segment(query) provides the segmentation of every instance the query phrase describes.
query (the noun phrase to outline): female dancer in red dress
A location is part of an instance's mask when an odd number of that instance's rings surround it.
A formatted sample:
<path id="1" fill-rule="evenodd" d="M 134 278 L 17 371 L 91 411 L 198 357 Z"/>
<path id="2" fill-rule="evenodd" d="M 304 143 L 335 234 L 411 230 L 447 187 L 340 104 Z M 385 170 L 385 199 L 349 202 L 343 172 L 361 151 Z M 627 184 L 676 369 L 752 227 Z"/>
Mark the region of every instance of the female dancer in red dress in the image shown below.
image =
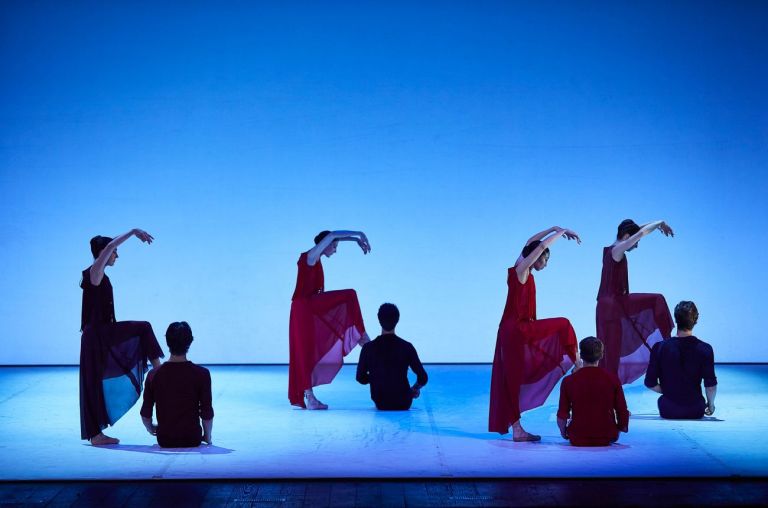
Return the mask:
<path id="1" fill-rule="evenodd" d="M 88 440 L 94 445 L 118 444 L 119 440 L 102 434 L 102 430 L 113 424 L 132 407 L 139 397 L 148 359 L 157 368 L 163 355 L 150 323 L 141 321 L 116 322 L 115 316 L 112 285 L 105 273 L 106 266 L 113 266 L 118 257 L 117 247 L 133 235 L 143 242 L 151 243 L 154 237 L 139 229 L 134 229 L 116 238 L 97 236 L 91 239 L 90 244 L 94 260 L 93 264 L 82 272 L 82 283 L 83 294 L 81 322 L 80 383 L 80 405 L 81 437 Z"/>
<path id="2" fill-rule="evenodd" d="M 657 229 L 666 236 L 674 236 L 672 229 L 663 221 L 651 222 L 641 227 L 628 218 L 618 226 L 617 239 L 612 245 L 603 249 L 603 265 L 596 309 L 596 325 L 597 337 L 605 344 L 605 354 L 599 365 L 618 376 L 622 384 L 632 383 L 645 373 L 653 344 L 669 337 L 674 324 L 664 296 L 660 294 L 636 293 L 629 293 L 627 259 L 625 254 L 637 247 L 640 239 Z"/>
<path id="3" fill-rule="evenodd" d="M 528 433 L 521 427 L 520 412 L 542 405 L 558 381 L 574 363 L 579 366 L 576 337 L 570 322 L 565 318 L 536 319 L 536 291 L 532 268 L 538 271 L 546 268 L 549 257 L 549 246 L 562 236 L 581 242 L 577 234 L 570 230 L 557 227 L 552 227 L 535 235 L 528 240 L 514 267 L 508 269 L 508 296 L 498 332 L 492 374 L 489 419 L 489 431 L 506 434 L 512 425 L 514 441 L 540 441 L 540 436 Z"/>
<path id="4" fill-rule="evenodd" d="M 325 291 L 323 269 L 320 259 L 322 255 L 329 257 L 335 254 L 339 241 L 356 241 L 365 255 L 372 249 L 364 232 L 354 231 L 323 231 L 314 238 L 315 246 L 307 252 L 302 253 L 298 261 L 298 271 L 296 287 L 292 299 L 289 328 L 290 359 L 289 364 L 289 399 L 291 404 L 309 409 L 328 409 L 326 405 L 317 400 L 313 392 L 313 386 L 330 383 L 341 368 L 344 358 L 358 343 L 362 345 L 370 340 L 365 330 L 357 295 L 353 289 L 330 291 Z"/>

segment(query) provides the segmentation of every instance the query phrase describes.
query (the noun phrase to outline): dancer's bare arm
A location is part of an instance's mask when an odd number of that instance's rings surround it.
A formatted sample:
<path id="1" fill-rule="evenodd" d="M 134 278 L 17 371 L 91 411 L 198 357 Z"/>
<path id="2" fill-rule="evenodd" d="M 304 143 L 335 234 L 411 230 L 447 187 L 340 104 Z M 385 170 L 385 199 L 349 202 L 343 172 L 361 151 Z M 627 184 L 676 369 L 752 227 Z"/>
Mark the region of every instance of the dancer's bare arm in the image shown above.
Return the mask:
<path id="1" fill-rule="evenodd" d="M 203 441 L 212 446 L 212 430 L 213 418 L 208 420 L 202 420 L 203 428 Z"/>
<path id="2" fill-rule="evenodd" d="M 93 286 L 98 286 L 103 278 L 106 265 L 111 255 L 119 245 L 123 243 L 132 236 L 136 236 L 140 240 L 145 243 L 151 244 L 154 239 L 149 233 L 140 229 L 136 228 L 128 232 L 116 237 L 103 249 L 94 262 L 90 270 L 90 281 Z"/>
<path id="3" fill-rule="evenodd" d="M 552 231 L 547 230 L 543 231 L 532 237 L 538 239 L 537 236 L 541 235 L 540 238 L 544 238 L 541 242 L 530 254 L 517 264 L 516 271 L 519 280 L 523 285 L 527 280 L 531 266 L 535 263 L 544 251 L 556 241 L 560 238 L 564 236 L 569 240 L 576 240 L 580 245 L 581 241 L 580 238 L 576 233 L 569 229 L 557 227 L 558 228 Z M 530 244 L 530 241 L 525 244 Z"/>
<path id="4" fill-rule="evenodd" d="M 707 402 L 707 407 L 705 410 L 705 414 L 710 417 L 715 411 L 715 407 L 714 402 L 717 390 L 717 385 L 709 387 L 705 387 L 705 390 Z"/>
<path id="5" fill-rule="evenodd" d="M 156 435 L 157 433 L 157 425 L 153 424 L 153 423 L 151 418 L 143 417 L 142 415 L 142 421 L 147 431 L 152 435 Z"/>
<path id="6" fill-rule="evenodd" d="M 621 261 L 626 251 L 632 247 L 645 236 L 658 229 L 666 236 L 670 236 L 674 237 L 674 231 L 665 222 L 660 220 L 646 224 L 641 227 L 639 231 L 625 240 L 616 242 L 612 248 L 612 258 L 617 262 Z"/>
<path id="7" fill-rule="evenodd" d="M 527 245 L 534 241 L 541 240 L 547 236 L 563 228 L 556 226 L 552 227 L 542 231 L 535 234 L 526 241 L 525 245 Z"/>
<path id="8" fill-rule="evenodd" d="M 364 254 L 366 254 L 371 251 L 371 247 L 366 235 L 361 231 L 338 230 L 331 232 L 327 235 L 316 245 L 307 252 L 307 262 L 310 266 L 314 266 L 317 262 L 325 249 L 335 241 L 355 241 L 360 247 Z"/>

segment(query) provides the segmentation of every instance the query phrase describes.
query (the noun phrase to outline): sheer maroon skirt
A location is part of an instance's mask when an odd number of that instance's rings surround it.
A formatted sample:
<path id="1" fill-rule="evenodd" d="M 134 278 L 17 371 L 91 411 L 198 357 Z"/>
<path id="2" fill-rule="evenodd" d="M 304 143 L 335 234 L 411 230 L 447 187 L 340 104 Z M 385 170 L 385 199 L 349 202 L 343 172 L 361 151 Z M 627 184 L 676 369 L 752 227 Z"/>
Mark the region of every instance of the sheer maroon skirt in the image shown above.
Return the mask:
<path id="1" fill-rule="evenodd" d="M 605 354 L 599 365 L 618 376 L 622 384 L 631 383 L 640 378 L 646 372 L 652 346 L 656 343 L 670 337 L 674 324 L 664 295 L 647 293 L 630 293 L 619 296 L 608 296 L 598 299 L 596 313 L 596 324 L 597 336 L 605 345 Z"/>
<path id="2" fill-rule="evenodd" d="M 293 299 L 291 306 L 289 329 L 290 361 L 289 366 L 289 400 L 292 405 L 305 407 L 304 391 L 318 385 L 327 384 L 332 381 L 343 365 L 343 357 L 347 355 L 359 341 L 365 330 L 357 295 L 354 290 L 348 289 L 316 293 L 308 297 Z"/>
<path id="3" fill-rule="evenodd" d="M 150 324 L 142 321 L 125 321 L 98 325 L 88 324 L 84 327 L 81 337 L 80 366 L 80 415 L 82 439 L 91 439 L 107 427 L 116 423 L 135 403 L 141 394 L 144 376 L 147 370 L 147 360 L 164 356 Z"/>

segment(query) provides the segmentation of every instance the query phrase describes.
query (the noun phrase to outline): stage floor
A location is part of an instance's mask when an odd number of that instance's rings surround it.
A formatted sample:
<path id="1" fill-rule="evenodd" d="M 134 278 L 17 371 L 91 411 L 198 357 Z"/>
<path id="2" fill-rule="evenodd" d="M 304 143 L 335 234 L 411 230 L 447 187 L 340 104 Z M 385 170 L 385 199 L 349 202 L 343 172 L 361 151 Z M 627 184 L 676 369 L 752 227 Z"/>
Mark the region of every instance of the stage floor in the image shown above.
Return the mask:
<path id="1" fill-rule="evenodd" d="M 0 480 L 93 480 L 342 478 L 468 478 L 703 477 L 768 477 L 768 436 L 761 421 L 768 412 L 768 365 L 717 365 L 719 385 L 715 416 L 699 421 L 663 421 L 657 416 L 656 394 L 644 388 L 641 381 L 624 388 L 631 416 L 630 431 L 611 447 L 585 449 L 572 447 L 560 438 L 555 421 L 558 387 L 544 406 L 523 415 L 525 428 L 544 437 L 540 443 L 514 443 L 508 436 L 486 433 L 490 365 L 427 365 L 430 382 L 409 412 L 376 412 L 369 398 L 368 389 L 354 382 L 354 365 L 344 367 L 332 385 L 316 388 L 318 397 L 331 406 L 329 411 L 306 411 L 290 407 L 287 400 L 287 366 L 211 366 L 215 414 L 213 435 L 214 445 L 191 449 L 166 450 L 159 448 L 140 422 L 139 403 L 107 433 L 121 439 L 119 446 L 93 447 L 79 439 L 78 371 L 76 367 L 0 367 Z"/>

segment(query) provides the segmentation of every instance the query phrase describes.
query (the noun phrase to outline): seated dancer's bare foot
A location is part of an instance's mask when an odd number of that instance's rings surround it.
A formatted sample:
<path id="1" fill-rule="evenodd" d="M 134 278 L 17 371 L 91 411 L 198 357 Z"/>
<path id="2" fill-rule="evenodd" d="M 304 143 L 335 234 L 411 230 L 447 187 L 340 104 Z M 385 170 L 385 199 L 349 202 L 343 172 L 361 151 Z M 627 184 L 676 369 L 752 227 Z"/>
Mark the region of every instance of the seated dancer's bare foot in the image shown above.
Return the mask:
<path id="1" fill-rule="evenodd" d="M 364 332 L 358 342 L 359 345 L 362 346 L 371 341 L 370 337 L 368 336 L 367 332 Z"/>
<path id="2" fill-rule="evenodd" d="M 119 439 L 110 437 L 100 432 L 99 434 L 91 438 L 90 441 L 91 445 L 96 446 L 115 445 L 120 443 Z"/>
<path id="3" fill-rule="evenodd" d="M 315 397 L 314 393 L 310 391 L 305 392 L 306 405 L 306 409 L 311 410 L 328 410 L 328 405 L 322 403 Z"/>

